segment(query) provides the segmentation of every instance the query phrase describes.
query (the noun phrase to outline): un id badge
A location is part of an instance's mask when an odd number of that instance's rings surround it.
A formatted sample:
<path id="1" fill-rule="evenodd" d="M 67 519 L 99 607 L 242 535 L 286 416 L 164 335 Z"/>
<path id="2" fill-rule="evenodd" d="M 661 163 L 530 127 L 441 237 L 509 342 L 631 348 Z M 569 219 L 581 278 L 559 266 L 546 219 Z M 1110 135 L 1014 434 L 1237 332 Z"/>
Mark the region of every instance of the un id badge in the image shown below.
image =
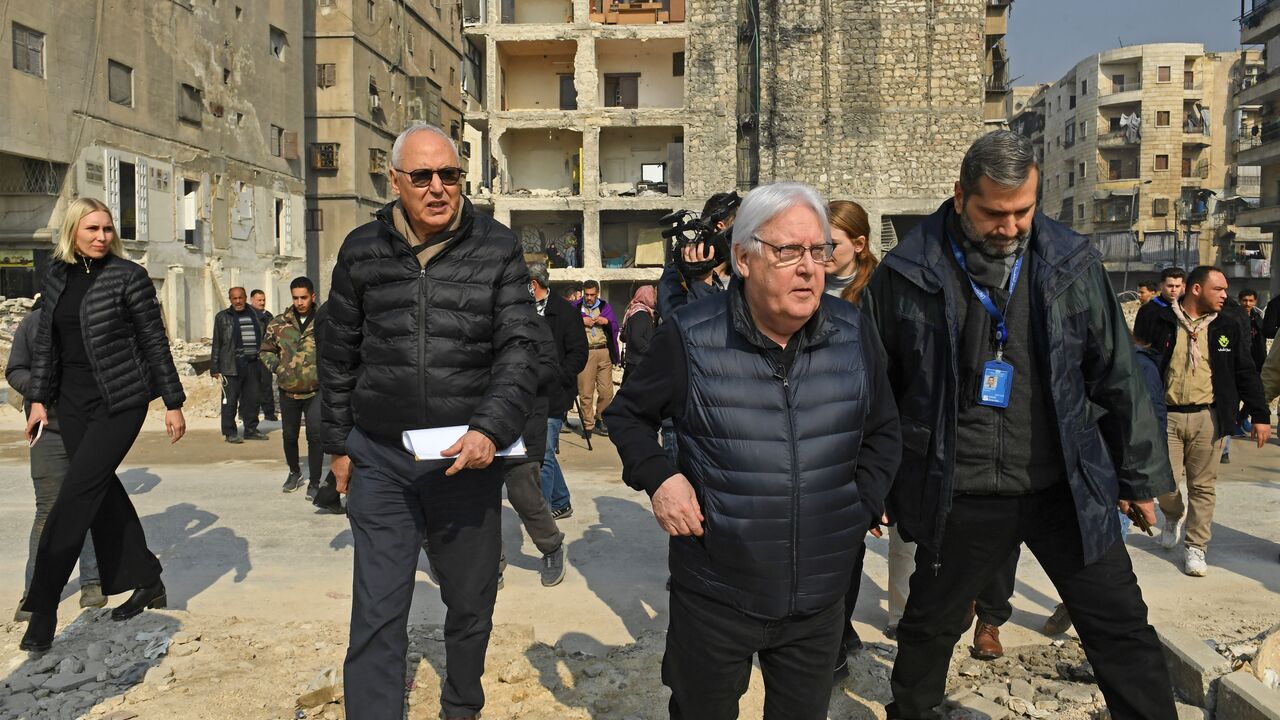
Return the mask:
<path id="1" fill-rule="evenodd" d="M 986 406 L 1001 408 L 1007 408 L 1009 404 L 1014 373 L 1013 367 L 1002 360 L 993 360 L 985 363 L 980 383 L 978 404 Z"/>

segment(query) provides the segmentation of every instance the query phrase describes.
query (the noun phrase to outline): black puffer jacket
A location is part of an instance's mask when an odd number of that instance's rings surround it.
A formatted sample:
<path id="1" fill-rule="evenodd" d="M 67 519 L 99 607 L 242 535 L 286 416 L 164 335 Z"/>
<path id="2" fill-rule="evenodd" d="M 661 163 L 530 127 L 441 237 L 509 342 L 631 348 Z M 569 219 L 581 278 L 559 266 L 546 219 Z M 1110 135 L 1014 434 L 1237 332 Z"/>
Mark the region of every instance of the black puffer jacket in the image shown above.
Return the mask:
<path id="1" fill-rule="evenodd" d="M 533 403 L 537 380 L 537 351 L 533 325 L 537 321 L 521 247 L 510 229 L 478 212 L 464 199 L 462 223 L 446 247 L 422 269 L 407 240 L 394 228 L 392 202 L 379 211 L 374 220 L 354 230 L 343 242 L 331 280 L 320 365 L 326 453 L 345 455 L 346 439 L 354 426 L 380 442 L 400 447 L 403 430 L 463 425 L 487 435 L 501 449 L 511 444 L 522 432 Z"/>
<path id="2" fill-rule="evenodd" d="M 110 413 L 146 406 L 154 398 L 161 397 L 167 409 L 179 409 L 185 401 L 185 395 L 173 361 L 153 283 L 142 266 L 123 258 L 111 257 L 86 295 L 80 311 L 84 342 L 104 402 Z M 28 400 L 48 404 L 57 399 L 60 376 L 58 353 L 52 329 L 54 311 L 74 265 L 54 261 L 50 266 L 42 286 L 43 308 L 35 339 Z"/>

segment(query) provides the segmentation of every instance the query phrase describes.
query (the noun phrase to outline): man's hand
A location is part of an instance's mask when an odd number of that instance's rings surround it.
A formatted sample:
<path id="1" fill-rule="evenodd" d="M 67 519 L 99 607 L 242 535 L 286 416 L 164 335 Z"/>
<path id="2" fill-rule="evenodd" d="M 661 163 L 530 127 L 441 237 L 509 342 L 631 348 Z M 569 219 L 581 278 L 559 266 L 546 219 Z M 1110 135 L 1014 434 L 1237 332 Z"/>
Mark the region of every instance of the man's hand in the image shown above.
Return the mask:
<path id="1" fill-rule="evenodd" d="M 592 327 L 595 323 L 593 318 L 584 314 L 582 318 L 585 327 Z"/>
<path id="2" fill-rule="evenodd" d="M 1154 527 L 1157 523 L 1155 508 L 1155 502 L 1152 498 L 1151 499 L 1135 500 L 1130 501 L 1122 500 L 1118 501 L 1118 506 L 1121 513 L 1129 515 L 1131 508 L 1137 510 L 1146 520 L 1148 524 Z"/>
<path id="3" fill-rule="evenodd" d="M 870 528 L 869 533 L 876 538 L 883 538 L 883 533 L 882 526 L 887 526 L 889 522 L 887 517 L 887 513 L 882 513 L 882 515 L 878 522 Z"/>
<path id="4" fill-rule="evenodd" d="M 702 243 L 700 242 L 684 246 L 681 250 L 682 256 L 684 261 L 689 264 L 706 262 L 714 259 L 714 249 L 710 243 Z"/>
<path id="5" fill-rule="evenodd" d="M 453 445 L 440 453 L 446 457 L 456 457 L 455 463 L 446 471 L 446 476 L 452 476 L 465 469 L 480 469 L 487 468 L 492 462 L 495 456 L 496 448 L 495 443 L 482 433 L 474 430 L 469 430 Z"/>
<path id="6" fill-rule="evenodd" d="M 608 318 L 602 316 L 598 316 L 600 317 L 595 318 L 594 325 L 601 326 L 607 325 L 609 322 Z"/>
<path id="7" fill-rule="evenodd" d="M 346 494 L 348 490 L 351 473 L 351 462 L 349 456 L 345 455 L 336 455 L 331 458 L 330 469 L 335 478 L 336 488 L 337 492 L 341 494 Z"/>
<path id="8" fill-rule="evenodd" d="M 171 440 L 171 444 L 178 442 L 185 435 L 186 429 L 186 424 L 184 415 L 181 409 L 166 410 L 165 421 L 166 431 Z"/>
<path id="9" fill-rule="evenodd" d="M 32 402 L 24 433 L 26 440 L 30 443 L 35 439 L 37 432 L 36 428 L 39 424 L 48 424 L 47 413 L 44 403 Z"/>
<path id="10" fill-rule="evenodd" d="M 1258 448 L 1262 448 L 1267 442 L 1271 435 L 1271 430 L 1270 425 L 1254 423 L 1251 436 L 1256 442 Z"/>
<path id="11" fill-rule="evenodd" d="M 704 520 L 694 490 L 685 476 L 678 473 L 665 480 L 652 497 L 652 505 L 656 520 L 662 529 L 672 536 L 703 536 L 702 524 Z"/>

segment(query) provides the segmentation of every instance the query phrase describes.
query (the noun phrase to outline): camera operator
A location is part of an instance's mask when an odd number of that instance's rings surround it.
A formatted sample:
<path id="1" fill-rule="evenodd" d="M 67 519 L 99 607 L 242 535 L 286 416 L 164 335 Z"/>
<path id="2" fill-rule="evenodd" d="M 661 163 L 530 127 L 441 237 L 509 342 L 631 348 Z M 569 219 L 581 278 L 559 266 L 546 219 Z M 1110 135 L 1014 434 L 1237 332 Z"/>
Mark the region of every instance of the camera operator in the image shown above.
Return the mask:
<path id="1" fill-rule="evenodd" d="M 687 303 L 726 289 L 730 275 L 728 267 L 730 236 L 728 231 L 734 220 L 740 199 L 736 192 L 714 194 L 704 205 L 700 221 L 692 221 L 684 225 L 697 233 L 693 239 L 677 245 L 672 262 L 665 267 L 658 283 L 658 300 L 656 310 L 659 318 L 666 318 Z"/>

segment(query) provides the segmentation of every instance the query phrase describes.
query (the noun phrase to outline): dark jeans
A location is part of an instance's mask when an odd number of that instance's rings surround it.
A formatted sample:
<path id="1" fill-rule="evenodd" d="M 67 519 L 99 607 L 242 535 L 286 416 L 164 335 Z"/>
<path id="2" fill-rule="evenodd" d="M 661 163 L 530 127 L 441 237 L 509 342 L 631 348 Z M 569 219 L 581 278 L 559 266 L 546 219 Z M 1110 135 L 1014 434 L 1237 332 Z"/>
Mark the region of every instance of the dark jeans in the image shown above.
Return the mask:
<path id="1" fill-rule="evenodd" d="M 531 539 L 540 552 L 545 556 L 561 548 L 565 535 L 560 532 L 542 493 L 539 480 L 540 463 L 527 462 L 507 463 L 504 469 L 504 480 L 507 490 L 507 498 L 519 516 Z"/>
<path id="2" fill-rule="evenodd" d="M 146 407 L 109 414 L 99 398 L 88 401 L 74 397 L 75 389 L 65 387 L 58 404 L 60 428 L 70 462 L 56 501 L 48 516 L 38 547 L 33 576 L 23 609 L 31 612 L 55 613 L 61 593 L 82 550 L 87 532 L 92 534 L 104 595 L 118 594 L 154 584 L 162 573 L 160 563 L 147 547 L 144 532 L 136 512 L 115 471 L 132 446 L 146 417 Z"/>
<path id="3" fill-rule="evenodd" d="M 40 440 L 30 451 L 30 467 L 35 493 L 36 511 L 29 539 L 29 553 L 25 571 L 24 592 L 30 585 L 34 571 L 39 542 L 49 514 L 59 493 L 70 462 L 60 433 L 46 428 Z M 86 536 L 79 557 L 81 587 L 99 582 L 96 556 L 91 539 Z"/>
<path id="4" fill-rule="evenodd" d="M 957 496 L 947 521 L 940 557 L 919 546 L 906 609 L 898 630 L 899 653 L 894 664 L 891 685 L 895 702 L 887 708 L 888 718 L 937 718 L 934 708 L 943 700 L 949 664 L 970 602 L 986 585 L 1019 544 L 1025 542 L 1054 584 L 1069 611 L 1113 718 L 1162 720 L 1176 717 L 1171 685 L 1160 644 L 1147 619 L 1147 611 L 1124 544 L 1117 537 L 1103 557 L 1088 565 L 1084 564 L 1080 531 L 1070 490 L 1066 484 L 1026 496 Z M 935 557 L 941 566 L 935 571 Z"/>
<path id="5" fill-rule="evenodd" d="M 833 681 L 832 670 L 838 653 L 843 602 L 838 601 L 816 614 L 769 621 L 754 617 L 673 583 L 670 596 L 670 621 L 662 667 L 662 680 L 672 691 L 669 707 L 671 720 L 731 720 L 739 716 L 739 700 L 748 688 L 753 656 L 758 655 L 765 686 L 764 720 L 826 720 Z"/>
<path id="6" fill-rule="evenodd" d="M 323 447 L 321 437 L 321 406 L 320 397 L 318 393 L 309 398 L 300 400 L 291 398 L 282 392 L 280 399 L 282 443 L 287 464 L 291 473 L 301 473 L 298 442 L 301 424 L 304 416 L 306 423 L 306 438 L 308 449 L 309 485 L 319 486 L 323 464 Z"/>
<path id="7" fill-rule="evenodd" d="M 222 393 L 221 418 L 221 429 L 224 436 L 237 435 L 237 410 L 246 432 L 257 430 L 258 424 L 258 389 L 260 384 L 256 375 L 252 373 L 252 368 L 242 363 L 237 363 L 244 366 L 238 368 L 238 376 L 221 375 Z"/>
<path id="8" fill-rule="evenodd" d="M 445 716 L 469 716 L 480 712 L 485 702 L 481 683 L 496 594 L 501 538 L 500 512 L 502 475 L 501 464 L 482 471 L 464 471 L 452 477 L 444 477 L 445 463 L 416 461 L 404 449 L 383 445 L 368 438 L 357 428 L 348 437 L 347 448 L 353 467 L 347 508 L 355 545 L 353 592 L 349 647 L 345 662 L 346 707 L 360 709 L 359 718 L 400 719 L 405 711 L 405 667 L 408 644 L 407 625 L 420 549 L 427 540 L 429 561 L 439 582 L 441 598 L 447 609 L 445 623 L 446 673 L 441 691 L 441 703 Z"/>
<path id="9" fill-rule="evenodd" d="M 259 376 L 258 398 L 259 402 L 258 407 L 265 416 L 276 416 L 275 396 L 273 382 L 273 374 L 260 361 L 253 364 Z"/>

